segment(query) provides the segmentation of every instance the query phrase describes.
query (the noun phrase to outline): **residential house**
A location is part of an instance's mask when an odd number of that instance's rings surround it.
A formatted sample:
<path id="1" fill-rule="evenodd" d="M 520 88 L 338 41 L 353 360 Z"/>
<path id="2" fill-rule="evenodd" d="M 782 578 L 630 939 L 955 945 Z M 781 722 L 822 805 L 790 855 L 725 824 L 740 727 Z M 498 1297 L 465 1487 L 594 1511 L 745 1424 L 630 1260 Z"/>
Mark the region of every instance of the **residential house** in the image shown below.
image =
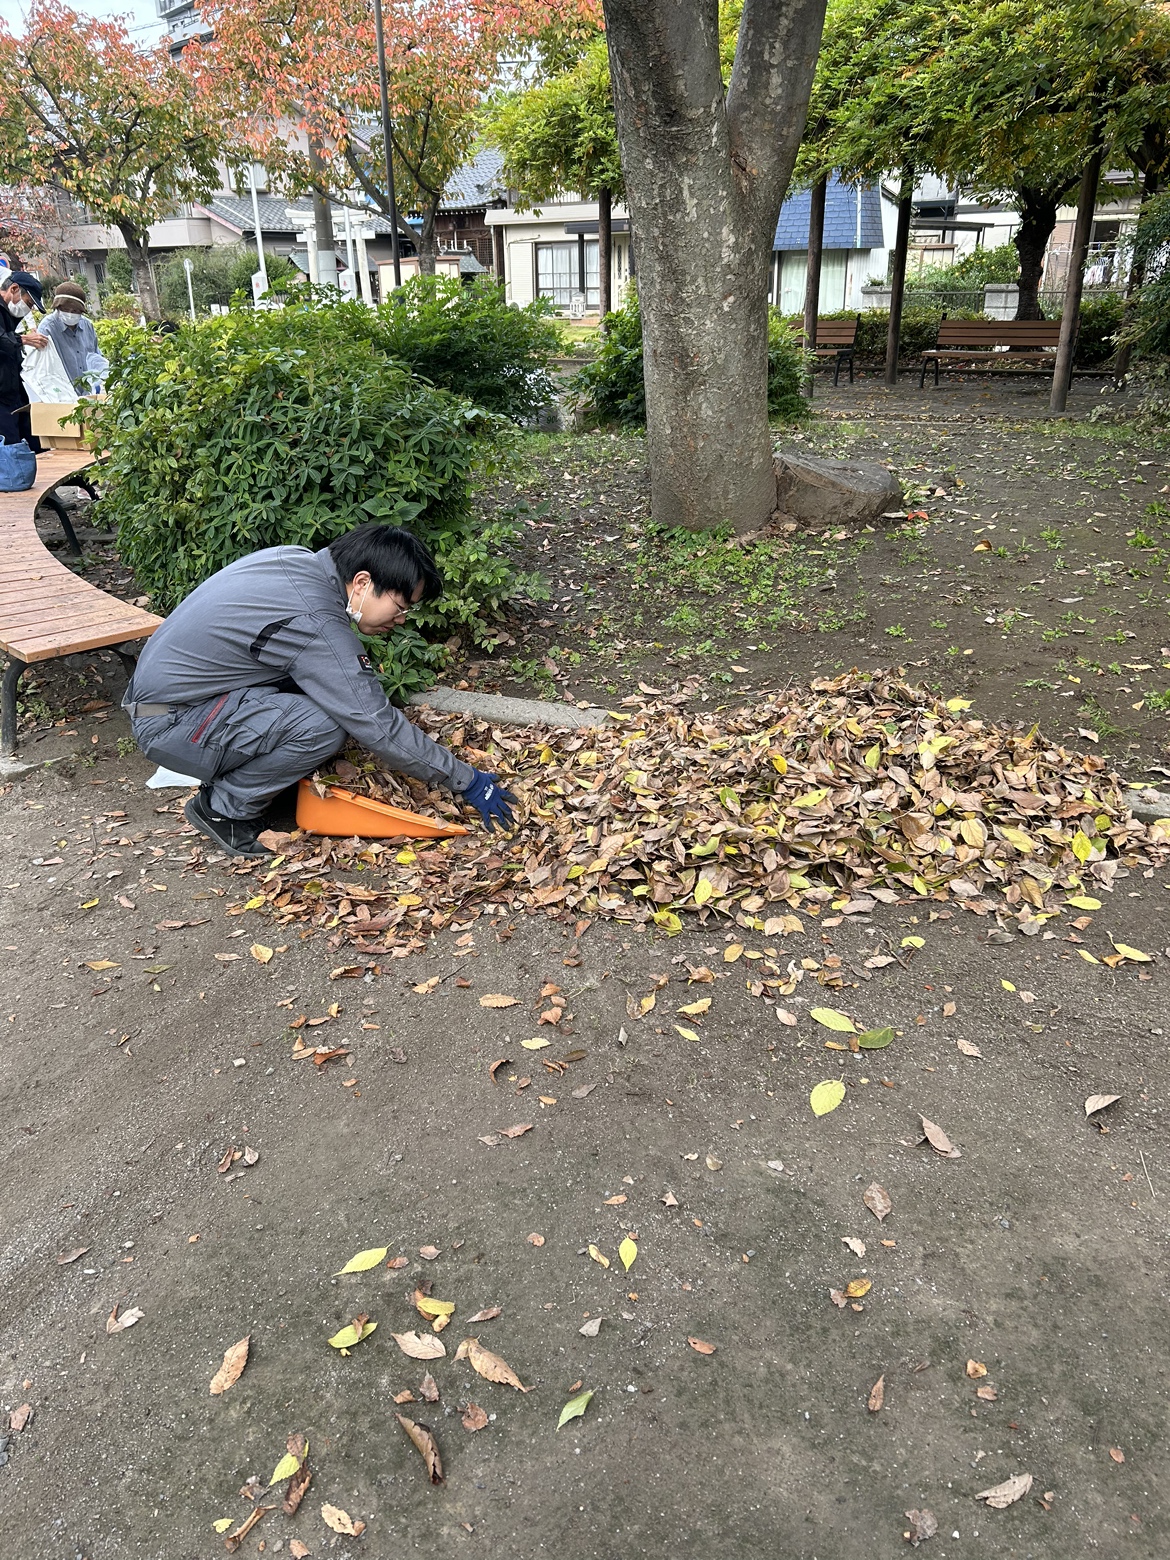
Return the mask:
<path id="1" fill-rule="evenodd" d="M 862 289 L 873 275 L 884 279 L 896 228 L 896 203 L 883 186 L 843 184 L 835 173 L 827 186 L 821 267 L 819 314 L 863 308 Z M 791 193 L 782 206 L 773 243 L 773 262 L 769 301 L 786 314 L 800 314 L 804 305 L 811 198 L 811 191 L 805 190 Z"/>

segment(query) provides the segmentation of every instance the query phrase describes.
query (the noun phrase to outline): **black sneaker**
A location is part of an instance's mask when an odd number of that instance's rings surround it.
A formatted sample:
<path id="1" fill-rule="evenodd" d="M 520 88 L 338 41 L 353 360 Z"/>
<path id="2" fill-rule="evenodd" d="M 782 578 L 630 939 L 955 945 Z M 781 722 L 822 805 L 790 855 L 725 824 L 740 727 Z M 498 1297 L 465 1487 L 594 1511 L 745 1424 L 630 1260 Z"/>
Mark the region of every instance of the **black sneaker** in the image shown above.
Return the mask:
<path id="1" fill-rule="evenodd" d="M 236 819 L 218 815 L 211 808 L 207 787 L 201 787 L 197 794 L 189 799 L 184 806 L 184 814 L 188 822 L 227 854 L 235 856 L 260 857 L 272 854 L 256 840 L 258 819 Z"/>

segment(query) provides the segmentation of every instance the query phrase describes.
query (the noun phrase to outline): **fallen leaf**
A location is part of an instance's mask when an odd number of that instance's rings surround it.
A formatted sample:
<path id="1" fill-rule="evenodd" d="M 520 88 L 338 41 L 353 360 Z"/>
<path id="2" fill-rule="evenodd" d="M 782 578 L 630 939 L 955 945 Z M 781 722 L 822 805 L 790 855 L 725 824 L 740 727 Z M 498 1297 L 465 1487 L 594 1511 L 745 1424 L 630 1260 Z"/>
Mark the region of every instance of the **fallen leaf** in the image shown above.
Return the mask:
<path id="1" fill-rule="evenodd" d="M 1087 1117 L 1106 1108 L 1122 1098 L 1118 1095 L 1095 1094 L 1086 1098 L 1084 1102 L 1084 1112 Z"/>
<path id="2" fill-rule="evenodd" d="M 1102 902 L 1094 897 L 1081 895 L 1066 897 L 1065 903 L 1072 907 L 1083 910 L 1101 910 Z"/>
<path id="3" fill-rule="evenodd" d="M 595 1393 L 590 1389 L 582 1392 L 567 1402 L 562 1409 L 556 1427 L 557 1431 L 573 1419 L 583 1416 L 588 1405 Z"/>
<path id="4" fill-rule="evenodd" d="M 347 1536 L 359 1536 L 365 1531 L 366 1525 L 364 1521 L 352 1519 L 347 1512 L 342 1509 L 329 1504 L 324 1504 L 321 1509 L 321 1516 L 326 1525 L 334 1531 Z"/>
<path id="5" fill-rule="evenodd" d="M 215 1520 L 212 1524 L 213 1530 L 221 1534 L 226 1532 L 233 1525 L 233 1519 L 229 1517 Z"/>
<path id="6" fill-rule="evenodd" d="M 873 1386 L 868 1396 L 867 1405 L 869 1412 L 876 1413 L 882 1409 L 884 1402 L 885 1383 L 883 1374 Z"/>
<path id="7" fill-rule="evenodd" d="M 328 1339 L 328 1343 L 333 1347 L 340 1350 L 350 1350 L 377 1329 L 378 1323 L 369 1321 L 368 1317 L 363 1315 L 354 1318 L 352 1322 Z"/>
<path id="8" fill-rule="evenodd" d="M 809 1096 L 809 1103 L 815 1115 L 819 1117 L 837 1108 L 845 1097 L 845 1085 L 840 1079 L 825 1080 L 815 1086 Z"/>
<path id="9" fill-rule="evenodd" d="M 694 1030 L 690 1028 L 678 1025 L 674 1025 L 676 1032 L 684 1039 L 691 1042 L 699 1042 L 701 1038 L 699 1034 Z"/>
<path id="10" fill-rule="evenodd" d="M 308 1489 L 312 1476 L 307 1460 L 303 1460 L 300 1467 L 290 1480 L 282 1502 L 282 1508 L 287 1515 L 295 1515 Z"/>
<path id="11" fill-rule="evenodd" d="M 258 962 L 262 964 L 267 964 L 273 958 L 274 950 L 270 947 L 257 943 L 253 943 L 250 948 L 251 956 Z"/>
<path id="12" fill-rule="evenodd" d="M 603 1205 L 608 1206 L 619 1206 L 625 1204 L 628 1199 L 627 1194 L 619 1194 L 603 1200 Z"/>
<path id="13" fill-rule="evenodd" d="M 887 1026 L 867 1031 L 857 1036 L 857 1045 L 864 1049 L 879 1049 L 888 1047 L 896 1036 L 892 1027 Z"/>
<path id="14" fill-rule="evenodd" d="M 678 1200 L 669 1188 L 660 1200 L 667 1208 L 673 1208 L 679 1206 Z"/>
<path id="15" fill-rule="evenodd" d="M 516 1124 L 509 1127 L 500 1129 L 501 1135 L 510 1139 L 518 1138 L 532 1129 L 532 1123 L 526 1124 Z"/>
<path id="16" fill-rule="evenodd" d="M 422 982 L 415 984 L 411 988 L 414 994 L 424 995 L 432 993 L 440 985 L 442 977 L 434 976 Z M 360 967 L 354 967 L 355 974 L 360 972 Z"/>
<path id="17" fill-rule="evenodd" d="M 579 1334 L 586 1337 L 597 1337 L 601 1327 L 603 1318 L 599 1315 L 587 1320 L 578 1330 Z"/>
<path id="18" fill-rule="evenodd" d="M 505 1008 L 520 1004 L 520 999 L 512 996 L 500 994 L 487 994 L 479 998 L 479 1005 L 486 1008 L 497 1009 Z"/>
<path id="19" fill-rule="evenodd" d="M 1124 1464 L 1126 1460 L 1124 1452 L 1119 1448 L 1114 1447 L 1109 1449 L 1109 1456 L 1116 1464 Z"/>
<path id="20" fill-rule="evenodd" d="M 1127 960 L 1135 962 L 1153 962 L 1151 956 L 1131 946 L 1114 941 L 1113 945 L 1116 951 Z"/>
<path id="21" fill-rule="evenodd" d="M 237 1382 L 248 1360 L 250 1341 L 250 1334 L 233 1345 L 225 1352 L 221 1366 L 216 1372 L 211 1381 L 209 1390 L 211 1395 L 221 1395 Z"/>
<path id="22" fill-rule="evenodd" d="M 390 1332 L 402 1352 L 411 1358 L 428 1360 L 446 1357 L 446 1350 L 440 1338 L 432 1334 L 421 1335 L 413 1331 L 402 1333 Z"/>
<path id="23" fill-rule="evenodd" d="M 456 1307 L 454 1302 L 443 1301 L 423 1294 L 420 1290 L 416 1290 L 411 1297 L 419 1313 L 431 1320 L 437 1318 L 452 1315 Z"/>
<path id="24" fill-rule="evenodd" d="M 489 1075 L 493 1083 L 498 1082 L 496 1075 L 500 1068 L 509 1065 L 509 1058 L 503 1057 L 489 1065 Z"/>
<path id="25" fill-rule="evenodd" d="M 966 1362 L 965 1372 L 968 1378 L 975 1379 L 983 1379 L 987 1374 L 987 1368 L 986 1364 L 971 1359 Z"/>
<path id="26" fill-rule="evenodd" d="M 398 1270 L 408 1265 L 408 1259 L 401 1255 L 389 1260 L 386 1264 L 387 1268 L 391 1270 Z"/>
<path id="27" fill-rule="evenodd" d="M 938 1532 L 938 1523 L 933 1513 L 928 1509 L 906 1511 L 905 1515 L 910 1523 L 910 1529 L 902 1535 L 914 1548 Z M 990 544 L 982 543 L 975 550 L 983 548 L 990 551 Z"/>
<path id="28" fill-rule="evenodd" d="M 15 1433 L 19 1433 L 23 1431 L 31 1420 L 34 1411 L 32 1405 L 26 1402 L 10 1412 L 9 1419 L 9 1430 Z"/>
<path id="29" fill-rule="evenodd" d="M 307 1454 L 307 1443 L 303 1451 L 299 1452 L 288 1451 L 278 1462 L 268 1483 L 268 1489 L 289 1479 L 298 1472 Z"/>
<path id="30" fill-rule="evenodd" d="M 878 1183 L 874 1182 L 869 1185 L 862 1194 L 862 1201 L 870 1212 L 882 1223 L 892 1210 L 892 1202 L 886 1190 Z"/>
<path id="31" fill-rule="evenodd" d="M 708 1169 L 714 1172 L 722 1170 L 723 1166 L 723 1162 L 715 1155 L 708 1153 L 705 1157 L 705 1162 Z"/>
<path id="32" fill-rule="evenodd" d="M 529 1050 L 538 1050 L 550 1046 L 552 1042 L 547 1039 L 539 1038 L 532 1038 L 521 1042 L 522 1047 Z"/>
<path id="33" fill-rule="evenodd" d="M 705 1014 L 711 1007 L 712 998 L 706 997 L 692 1003 L 681 1006 L 676 1010 L 680 1013 L 689 1016 L 697 1016 Z"/>
<path id="34" fill-rule="evenodd" d="M 422 1458 L 432 1484 L 442 1484 L 444 1477 L 441 1459 L 437 1443 L 429 1427 L 415 1422 L 397 1412 L 396 1418 L 406 1432 Z"/>
<path id="35" fill-rule="evenodd" d="M 469 1338 L 460 1343 L 461 1357 L 467 1357 L 475 1371 L 487 1380 L 497 1383 L 509 1385 L 522 1392 L 529 1392 L 534 1388 L 524 1386 L 510 1366 L 500 1357 L 482 1347 L 477 1338 Z"/>
<path id="36" fill-rule="evenodd" d="M 545 1243 L 545 1237 L 539 1233 L 533 1232 L 526 1237 L 527 1243 L 537 1247 L 542 1247 Z"/>
<path id="37" fill-rule="evenodd" d="M 1015 1475 L 998 1485 L 977 1493 L 974 1498 L 978 1500 L 985 1500 L 988 1506 L 995 1509 L 1004 1509 L 1022 1498 L 1032 1488 L 1033 1476 L 1029 1473 Z"/>
<path id="38" fill-rule="evenodd" d="M 824 1027 L 840 1033 L 857 1033 L 856 1028 L 852 1020 L 842 1013 L 830 1008 L 818 1007 L 812 1009 L 810 1015 L 813 1019 Z"/>
<path id="39" fill-rule="evenodd" d="M 942 1156 L 951 1159 L 961 1158 L 961 1152 L 950 1140 L 946 1133 L 938 1126 L 924 1117 L 920 1117 L 923 1132 L 926 1139 L 934 1150 Z"/>
<path id="40" fill-rule="evenodd" d="M 378 1266 L 387 1255 L 388 1248 L 368 1248 L 355 1254 L 334 1277 L 355 1272 L 364 1272 Z"/>
<path id="41" fill-rule="evenodd" d="M 422 1397 L 425 1401 L 432 1404 L 438 1402 L 440 1394 L 438 1384 L 428 1370 L 423 1376 L 419 1390 Z"/>
<path id="42" fill-rule="evenodd" d="M 596 1262 L 604 1268 L 608 1268 L 611 1265 L 609 1260 L 594 1243 L 588 1244 L 588 1255 Z"/>
<path id="43" fill-rule="evenodd" d="M 831 1287 L 829 1291 L 829 1296 L 832 1302 L 837 1308 L 841 1309 L 845 1308 L 848 1303 L 847 1298 L 843 1291 Z"/>
<path id="44" fill-rule="evenodd" d="M 713 1355 L 716 1350 L 716 1346 L 702 1339 L 692 1336 L 687 1336 L 687 1344 L 697 1353 L 708 1356 Z"/>
<path id="45" fill-rule="evenodd" d="M 307 1560 L 311 1553 L 308 1545 L 298 1538 L 294 1538 L 289 1541 L 289 1552 L 293 1560 Z"/>
<path id="46" fill-rule="evenodd" d="M 500 1316 L 502 1308 L 498 1306 L 493 1306 L 479 1311 L 469 1318 L 470 1323 L 476 1323 L 494 1319 Z"/>
<path id="47" fill-rule="evenodd" d="M 135 1307 L 124 1312 L 119 1317 L 116 1305 L 107 1319 L 106 1328 L 107 1334 L 112 1334 L 131 1327 L 145 1315 L 141 1309 Z"/>
<path id="48" fill-rule="evenodd" d="M 572 1091 L 572 1098 L 577 1099 L 582 1099 L 587 1097 L 596 1087 L 596 1083 L 591 1083 L 577 1087 Z"/>
<path id="49" fill-rule="evenodd" d="M 855 1237 L 850 1236 L 848 1237 L 842 1237 L 843 1242 L 854 1254 L 860 1258 L 864 1257 L 867 1249 L 865 1243 L 861 1240 Z"/>
<path id="50" fill-rule="evenodd" d="M 732 963 L 736 962 L 742 955 L 744 951 L 744 947 L 740 944 L 732 944 L 725 948 L 723 957 L 725 962 Z"/>
<path id="51" fill-rule="evenodd" d="M 789 1027 L 795 1027 L 798 1023 L 797 1016 L 791 1012 L 778 1006 L 775 1009 L 776 1016 L 780 1023 Z"/>
<path id="52" fill-rule="evenodd" d="M 852 1299 L 859 1299 L 867 1295 L 872 1287 L 872 1280 L 865 1278 L 850 1280 L 844 1291 L 847 1298 Z"/>
<path id="53" fill-rule="evenodd" d="M 997 1401 L 998 1395 L 997 1389 L 992 1385 L 986 1384 L 976 1389 L 976 1396 L 983 1401 Z"/>
<path id="54" fill-rule="evenodd" d="M 88 1247 L 77 1248 L 58 1256 L 57 1261 L 59 1265 L 67 1265 L 73 1263 L 81 1257 L 89 1252 L 92 1248 Z"/>
<path id="55" fill-rule="evenodd" d="M 121 965 L 112 961 L 103 959 L 103 960 L 85 961 L 85 967 L 95 972 L 100 972 L 112 969 L 121 968 Z"/>
<path id="56" fill-rule="evenodd" d="M 473 1432 L 485 1428 L 489 1423 L 489 1416 L 483 1408 L 473 1402 L 468 1402 L 461 1416 L 461 1422 L 466 1429 Z"/>
<path id="57" fill-rule="evenodd" d="M 638 1247 L 634 1240 L 627 1236 L 621 1241 L 618 1250 L 618 1255 L 623 1264 L 624 1269 L 628 1272 L 634 1263 L 638 1253 Z"/>
<path id="58" fill-rule="evenodd" d="M 964 1039 L 958 1039 L 956 1042 L 957 1049 L 964 1055 L 969 1057 L 981 1059 L 982 1053 L 979 1047 Z"/>

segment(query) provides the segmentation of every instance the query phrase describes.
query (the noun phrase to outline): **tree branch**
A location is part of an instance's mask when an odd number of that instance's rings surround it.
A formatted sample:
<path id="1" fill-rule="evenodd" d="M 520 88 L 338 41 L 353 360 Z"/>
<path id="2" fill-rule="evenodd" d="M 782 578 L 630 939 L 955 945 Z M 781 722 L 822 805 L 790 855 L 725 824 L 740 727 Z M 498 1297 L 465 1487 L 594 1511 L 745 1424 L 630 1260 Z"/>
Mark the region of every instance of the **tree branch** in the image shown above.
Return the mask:
<path id="1" fill-rule="evenodd" d="M 727 99 L 728 129 L 732 160 L 747 194 L 756 194 L 770 206 L 786 189 L 794 160 L 776 154 L 789 140 L 787 132 L 795 120 L 805 121 L 823 24 L 826 0 L 745 0 Z"/>

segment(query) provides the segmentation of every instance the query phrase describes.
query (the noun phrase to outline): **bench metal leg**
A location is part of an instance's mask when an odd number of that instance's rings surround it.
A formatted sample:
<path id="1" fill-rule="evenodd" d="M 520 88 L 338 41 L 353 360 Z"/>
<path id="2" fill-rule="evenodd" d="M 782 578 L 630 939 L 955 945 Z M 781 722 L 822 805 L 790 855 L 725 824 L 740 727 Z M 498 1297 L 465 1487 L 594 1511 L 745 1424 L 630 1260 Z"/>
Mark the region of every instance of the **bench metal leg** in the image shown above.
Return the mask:
<path id="1" fill-rule="evenodd" d="M 26 669 L 26 663 L 14 657 L 9 657 L 0 689 L 0 755 L 7 757 L 15 755 L 17 747 L 17 687 L 20 677 Z"/>
<path id="2" fill-rule="evenodd" d="M 128 684 L 135 673 L 139 651 L 130 649 L 123 645 L 116 645 L 111 647 L 120 660 L 127 679 Z"/>
<path id="3" fill-rule="evenodd" d="M 919 386 L 920 390 L 924 388 L 925 374 L 929 365 L 929 360 L 924 357 L 921 368 L 920 377 L 920 382 Z"/>
<path id="4" fill-rule="evenodd" d="M 56 514 L 60 522 L 68 544 L 74 555 L 78 557 L 82 557 L 82 549 L 78 541 L 67 510 L 61 500 L 54 494 L 48 494 L 43 497 L 44 504 Z"/>
<path id="5" fill-rule="evenodd" d="M 834 367 L 834 374 L 833 385 L 835 389 L 838 385 L 841 362 L 840 354 L 835 358 Z"/>

